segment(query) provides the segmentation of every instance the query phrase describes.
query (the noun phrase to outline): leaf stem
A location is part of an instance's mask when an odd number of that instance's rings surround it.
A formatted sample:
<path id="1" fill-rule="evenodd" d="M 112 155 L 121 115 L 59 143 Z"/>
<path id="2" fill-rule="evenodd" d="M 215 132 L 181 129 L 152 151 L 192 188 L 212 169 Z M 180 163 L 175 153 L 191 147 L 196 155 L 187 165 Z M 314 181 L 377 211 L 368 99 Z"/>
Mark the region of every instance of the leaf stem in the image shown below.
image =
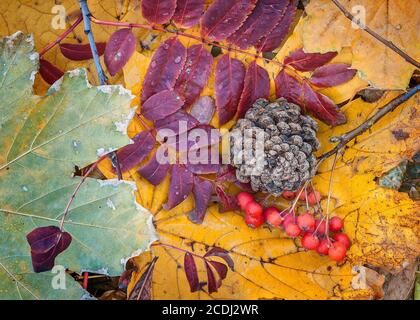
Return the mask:
<path id="1" fill-rule="evenodd" d="M 406 61 L 415 66 L 419 69 L 420 67 L 420 63 L 411 57 L 406 53 L 399 48 L 390 41 L 384 38 L 357 19 L 337 0 L 331 0 L 345 16 L 347 18 L 357 25 L 376 39 L 405 59 Z"/>
<path id="2" fill-rule="evenodd" d="M 169 244 L 165 244 L 160 242 L 155 242 L 150 245 L 150 247 L 154 246 L 158 246 L 165 247 L 176 250 L 186 253 L 188 253 L 196 257 L 205 261 L 206 261 L 206 258 L 204 257 L 189 251 Z"/>
<path id="3" fill-rule="evenodd" d="M 69 29 L 68 29 L 53 42 L 48 45 L 43 49 L 39 52 L 39 56 L 42 57 L 44 55 L 56 45 L 58 44 L 70 34 L 83 20 L 83 16 L 81 14 L 76 21 L 71 25 Z"/>
<path id="4" fill-rule="evenodd" d="M 87 0 L 79 0 L 79 3 L 83 18 L 84 24 L 84 29 L 85 33 L 88 37 L 88 39 L 91 49 L 92 54 L 94 61 L 95 66 L 98 74 L 99 81 L 101 85 L 105 85 L 107 81 L 107 78 L 104 72 L 100 62 L 99 56 L 96 45 L 91 27 L 91 23 L 90 19 L 91 15 L 87 2 Z"/>

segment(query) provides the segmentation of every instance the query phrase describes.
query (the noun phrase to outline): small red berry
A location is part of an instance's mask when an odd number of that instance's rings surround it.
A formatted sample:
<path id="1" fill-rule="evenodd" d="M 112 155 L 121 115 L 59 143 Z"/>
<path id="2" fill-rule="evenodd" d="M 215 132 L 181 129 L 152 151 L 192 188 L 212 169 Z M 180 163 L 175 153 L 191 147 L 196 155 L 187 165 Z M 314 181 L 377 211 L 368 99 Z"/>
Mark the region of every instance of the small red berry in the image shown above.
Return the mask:
<path id="1" fill-rule="evenodd" d="M 246 214 L 254 217 L 263 215 L 263 207 L 259 204 L 257 202 L 251 201 L 253 202 L 248 203 L 246 207 L 245 208 L 245 212 Z"/>
<path id="2" fill-rule="evenodd" d="M 292 222 L 285 226 L 285 231 L 287 235 L 293 238 L 298 237 L 301 233 L 301 231 L 297 224 L 296 224 Z"/>
<path id="3" fill-rule="evenodd" d="M 315 220 L 312 214 L 308 212 L 298 216 L 297 221 L 297 223 L 300 229 L 304 231 L 308 231 L 310 232 L 314 230 L 315 226 Z"/>
<path id="4" fill-rule="evenodd" d="M 305 190 L 302 190 L 302 191 L 299 196 L 299 200 L 302 201 L 306 201 L 307 192 L 306 194 Z"/>
<path id="5" fill-rule="evenodd" d="M 331 245 L 331 242 L 327 239 L 321 239 L 318 248 L 316 250 L 319 254 L 324 255 L 328 255 L 328 252 Z"/>
<path id="6" fill-rule="evenodd" d="M 258 228 L 264 223 L 264 219 L 262 215 L 257 216 L 253 216 L 246 214 L 245 217 L 245 221 L 248 226 L 252 228 Z"/>
<path id="7" fill-rule="evenodd" d="M 331 218 L 329 224 L 329 230 L 333 232 L 337 232 L 341 230 L 343 228 L 344 224 L 342 219 L 336 216 L 335 216 Z"/>
<path id="8" fill-rule="evenodd" d="M 336 261 L 341 261 L 345 258 L 347 250 L 344 244 L 340 242 L 337 241 L 332 244 L 328 251 L 328 254 L 331 260 Z"/>
<path id="9" fill-rule="evenodd" d="M 291 200 L 295 198 L 296 193 L 292 191 L 285 191 L 282 193 L 282 197 L 286 199 L 287 200 Z"/>
<path id="10" fill-rule="evenodd" d="M 309 233 L 307 233 L 302 237 L 301 242 L 303 247 L 309 250 L 316 250 L 318 247 L 320 243 L 320 241 L 316 235 Z"/>
<path id="11" fill-rule="evenodd" d="M 325 220 L 319 221 L 321 220 L 317 219 L 315 221 L 315 227 L 316 233 L 320 236 L 324 236 L 326 231 L 326 222 Z"/>
<path id="12" fill-rule="evenodd" d="M 320 201 L 321 197 L 320 193 L 317 191 L 313 191 L 309 193 L 307 197 L 309 205 L 314 206 Z"/>
<path id="13" fill-rule="evenodd" d="M 283 217 L 283 223 L 284 229 L 288 224 L 292 223 L 296 223 L 296 219 L 293 214 L 287 214 L 287 215 Z"/>
<path id="14" fill-rule="evenodd" d="M 247 192 L 240 192 L 236 197 L 239 205 L 241 209 L 245 210 L 246 207 L 249 203 L 254 201 L 254 197 L 249 193 Z"/>
<path id="15" fill-rule="evenodd" d="M 272 226 L 276 227 L 280 226 L 283 222 L 284 219 L 283 218 L 280 211 L 277 208 L 273 207 L 269 207 L 264 210 L 264 217 L 267 223 L 271 225 Z"/>
<path id="16" fill-rule="evenodd" d="M 337 233 L 339 234 L 335 234 L 333 237 L 334 240 L 340 242 L 345 245 L 346 249 L 348 250 L 350 248 L 351 244 L 351 242 L 348 236 L 344 233 Z"/>

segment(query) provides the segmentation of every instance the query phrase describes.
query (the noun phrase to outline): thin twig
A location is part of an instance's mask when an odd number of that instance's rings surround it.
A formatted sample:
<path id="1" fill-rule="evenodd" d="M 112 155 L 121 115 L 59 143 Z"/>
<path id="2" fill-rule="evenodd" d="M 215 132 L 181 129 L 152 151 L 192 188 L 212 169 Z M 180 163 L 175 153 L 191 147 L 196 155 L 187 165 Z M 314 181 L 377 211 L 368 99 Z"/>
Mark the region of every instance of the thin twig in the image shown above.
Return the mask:
<path id="1" fill-rule="evenodd" d="M 88 37 L 89 42 L 91 49 L 94 62 L 98 75 L 99 81 L 101 85 L 105 85 L 107 81 L 107 78 L 102 68 L 100 61 L 99 56 L 96 45 L 91 27 L 91 22 L 90 20 L 91 14 L 87 4 L 87 0 L 79 0 L 79 4 L 82 12 L 84 23 L 84 29 L 85 33 Z"/>
<path id="2" fill-rule="evenodd" d="M 338 151 L 335 155 L 331 170 L 331 172 L 329 182 L 329 186 L 327 199 L 326 210 L 326 229 L 325 234 L 328 235 L 329 229 L 330 204 L 332 189 L 333 179 L 333 175 L 336 165 L 339 152 Z"/>
<path id="3" fill-rule="evenodd" d="M 420 63 L 418 62 L 391 42 L 387 40 L 371 29 L 366 25 L 361 22 L 352 15 L 338 0 L 331 0 L 347 18 L 364 30 L 376 39 L 392 50 L 405 59 L 405 60 L 418 68 L 420 68 Z"/>
<path id="4" fill-rule="evenodd" d="M 319 163 L 337 152 L 356 137 L 362 134 L 373 126 L 377 122 L 381 119 L 387 114 L 393 111 L 400 105 L 405 102 L 417 93 L 420 89 L 420 85 L 417 85 L 405 93 L 397 97 L 382 107 L 372 116 L 359 126 L 352 130 L 338 137 L 333 137 L 329 140 L 332 142 L 339 142 L 334 148 L 320 156 L 318 159 Z"/>

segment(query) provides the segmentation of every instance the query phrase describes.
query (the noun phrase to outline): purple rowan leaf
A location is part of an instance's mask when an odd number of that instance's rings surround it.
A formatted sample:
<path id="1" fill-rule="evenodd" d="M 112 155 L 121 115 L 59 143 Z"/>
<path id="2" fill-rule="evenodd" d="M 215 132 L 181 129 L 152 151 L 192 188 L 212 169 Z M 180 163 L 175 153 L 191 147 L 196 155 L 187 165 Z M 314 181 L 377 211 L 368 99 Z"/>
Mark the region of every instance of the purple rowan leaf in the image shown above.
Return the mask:
<path id="1" fill-rule="evenodd" d="M 200 124 L 209 124 L 211 121 L 214 115 L 215 109 L 215 104 L 213 98 L 209 96 L 202 96 L 198 98 L 198 99 L 193 105 L 190 111 L 191 116 L 192 116 L 198 120 Z"/>
<path id="2" fill-rule="evenodd" d="M 180 96 L 184 98 L 185 102 L 184 108 L 191 106 L 194 101 L 199 97 L 209 78 L 213 62 L 213 57 L 201 44 L 197 44 L 188 48 L 186 61 L 175 85 L 175 89 Z"/>
<path id="3" fill-rule="evenodd" d="M 176 0 L 142 0 L 141 3 L 142 15 L 149 23 L 154 24 L 163 24 L 169 22 L 174 14 L 176 6 Z"/>
<path id="4" fill-rule="evenodd" d="M 31 231 L 26 237 L 31 249 L 32 264 L 34 272 L 38 273 L 51 270 L 54 267 L 55 259 L 59 254 L 68 248 L 71 243 L 72 239 L 71 235 L 69 233 L 61 231 L 57 226 L 48 226 L 46 227 L 39 227 Z"/>
<path id="5" fill-rule="evenodd" d="M 172 166 L 171 174 L 170 187 L 168 197 L 168 202 L 164 206 L 164 210 L 169 210 L 175 207 L 185 200 L 192 191 L 193 185 L 193 174 L 187 169 L 181 165 L 177 164 Z"/>
<path id="6" fill-rule="evenodd" d="M 221 57 L 216 66 L 215 77 L 215 84 L 216 104 L 220 126 L 226 123 L 234 117 L 237 111 L 237 107 L 240 99 L 244 84 L 245 72 L 245 68 L 241 61 L 230 57 L 229 54 L 226 54 Z"/>
<path id="7" fill-rule="evenodd" d="M 67 58 L 74 61 L 80 61 L 92 59 L 93 57 L 91 49 L 90 44 L 80 44 L 64 43 L 60 43 L 59 45 L 61 53 Z M 103 55 L 106 47 L 106 43 L 96 43 L 96 44 L 97 49 L 99 57 Z"/>
<path id="8" fill-rule="evenodd" d="M 268 99 L 269 95 L 270 87 L 270 81 L 269 76 L 266 70 L 258 65 L 257 65 L 256 61 L 250 62 L 250 64 L 246 72 L 245 79 L 244 88 L 242 92 L 238 107 L 237 117 L 242 118 L 255 101 L 259 98 L 264 98 Z"/>
<path id="9" fill-rule="evenodd" d="M 187 252 L 184 257 L 184 269 L 190 288 L 191 292 L 195 292 L 199 290 L 200 290 L 201 287 L 199 281 L 197 269 L 194 259 L 194 258 L 191 253 Z"/>
<path id="10" fill-rule="evenodd" d="M 289 54 L 284 60 L 284 64 L 290 65 L 297 70 L 304 72 L 308 71 L 312 71 L 319 67 L 323 66 L 334 58 L 339 53 L 335 52 L 328 52 L 323 54 L 319 53 L 304 53 L 303 47 Z"/>
<path id="11" fill-rule="evenodd" d="M 231 270 L 234 271 L 234 263 L 232 259 L 229 254 L 229 252 L 223 249 L 216 247 L 214 247 L 203 256 L 205 257 L 216 256 L 221 258 L 224 259 Z"/>
<path id="12" fill-rule="evenodd" d="M 199 224 L 203 222 L 205 214 L 209 204 L 212 193 L 213 188 L 213 184 L 209 181 L 198 177 L 194 177 L 193 194 L 194 194 L 195 208 L 189 213 L 189 217 L 192 222 Z"/>
<path id="13" fill-rule="evenodd" d="M 182 110 L 180 110 L 162 119 L 155 122 L 155 127 L 159 136 L 163 135 L 164 136 L 176 136 L 184 133 L 194 128 L 199 125 L 199 121 L 189 114 Z"/>
<path id="14" fill-rule="evenodd" d="M 148 163 L 143 166 L 139 168 L 137 172 L 144 178 L 153 185 L 156 186 L 160 184 L 165 178 L 168 172 L 170 167 L 170 163 L 165 163 L 161 164 L 158 160 L 157 157 L 157 153 L 155 153 L 149 161 Z"/>
<path id="15" fill-rule="evenodd" d="M 222 286 L 222 281 L 226 278 L 228 270 L 227 266 L 224 264 L 220 262 L 211 260 L 209 262 L 217 272 L 219 276 L 219 278 L 217 282 L 217 288 L 220 288 L 221 284 Z"/>
<path id="16" fill-rule="evenodd" d="M 179 26 L 185 28 L 190 28 L 198 23 L 204 11 L 205 0 L 177 0 L 177 4 L 174 16 L 173 17 L 174 22 Z"/>
<path id="17" fill-rule="evenodd" d="M 260 0 L 253 11 L 240 28 L 227 39 L 229 41 L 242 49 L 246 49 L 256 44 L 258 40 L 269 33 L 276 25 L 284 13 L 289 3 L 289 0 Z"/>
<path id="18" fill-rule="evenodd" d="M 267 52 L 275 50 L 283 41 L 287 35 L 296 13 L 297 8 L 298 0 L 278 0 L 286 3 L 286 8 L 280 16 L 274 28 L 269 31 L 266 35 L 257 42 L 256 47 L 259 51 L 263 52 Z"/>
<path id="19" fill-rule="evenodd" d="M 220 132 L 212 126 L 208 125 L 199 125 L 192 129 L 187 132 L 185 131 L 176 138 L 166 142 L 166 145 L 182 153 L 189 152 L 210 146 L 212 146 L 219 143 L 220 139 Z"/>
<path id="20" fill-rule="evenodd" d="M 218 148 L 206 147 L 198 149 L 189 151 L 186 166 L 192 173 L 197 174 L 214 174 L 219 172 L 220 168 L 220 157 Z"/>
<path id="21" fill-rule="evenodd" d="M 217 286 L 216 279 L 214 275 L 213 271 L 210 266 L 208 262 L 204 260 L 205 265 L 206 269 L 207 277 L 207 281 L 208 291 L 210 294 L 214 292 L 217 292 L 218 287 Z"/>
<path id="22" fill-rule="evenodd" d="M 187 53 L 187 49 L 182 44 L 175 36 L 163 42 L 163 43 L 158 47 L 153 56 L 145 77 L 143 83 L 143 87 L 141 95 L 141 103 L 143 103 L 153 95 L 161 91 L 173 89 L 178 78 L 185 63 Z"/>
<path id="23" fill-rule="evenodd" d="M 181 109 L 184 104 L 184 100 L 173 90 L 165 90 L 157 93 L 152 96 L 144 102 L 141 108 L 141 112 L 144 117 L 150 120 L 154 121 L 163 119 Z"/>
<path id="24" fill-rule="evenodd" d="M 337 86 L 341 84 L 345 83 L 352 79 L 358 71 L 354 69 L 350 69 L 350 64 L 338 63 L 336 64 L 330 64 L 317 68 L 313 73 L 310 79 L 310 82 L 318 87 L 323 88 Z"/>
<path id="25" fill-rule="evenodd" d="M 222 212 L 234 211 L 238 209 L 239 209 L 239 207 L 235 196 L 227 194 L 224 189 L 223 186 L 218 185 L 217 187 L 216 185 L 216 192 L 219 202 L 219 211 Z"/>
<path id="26" fill-rule="evenodd" d="M 289 74 L 283 69 L 277 76 L 275 79 L 276 97 L 283 97 L 289 101 L 298 105 L 302 107 L 303 91 L 302 84 L 295 78 Z"/>
<path id="27" fill-rule="evenodd" d="M 218 41 L 224 40 L 228 37 L 240 27 L 254 8 L 257 0 L 233 0 L 229 1 L 223 0 L 215 0 L 209 7 L 202 18 L 202 26 L 201 33 L 202 37 Z"/>
<path id="28" fill-rule="evenodd" d="M 104 54 L 104 58 L 105 64 L 111 76 L 113 76 L 122 69 L 134 53 L 136 48 L 136 38 L 131 29 L 127 28 L 121 29 L 113 33 L 107 43 Z"/>
<path id="29" fill-rule="evenodd" d="M 46 60 L 40 58 L 39 63 L 40 61 L 40 66 L 39 71 L 41 76 L 48 84 L 52 85 L 64 75 L 64 72 L 59 69 L 55 66 Z"/>
<path id="30" fill-rule="evenodd" d="M 155 139 L 149 131 L 142 131 L 133 138 L 134 143 L 125 146 L 117 151 L 117 156 L 121 171 L 125 172 L 133 168 L 145 159 L 150 153 L 153 149 L 156 143 Z"/>

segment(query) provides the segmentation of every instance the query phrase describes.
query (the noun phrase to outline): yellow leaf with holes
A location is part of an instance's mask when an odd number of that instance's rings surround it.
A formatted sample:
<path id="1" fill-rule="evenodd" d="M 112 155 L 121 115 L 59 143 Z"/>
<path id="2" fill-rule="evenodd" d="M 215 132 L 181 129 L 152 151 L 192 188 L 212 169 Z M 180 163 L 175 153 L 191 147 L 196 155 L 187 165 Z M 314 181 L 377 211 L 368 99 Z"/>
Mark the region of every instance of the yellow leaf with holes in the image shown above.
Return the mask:
<path id="1" fill-rule="evenodd" d="M 305 50 L 313 52 L 341 51 L 343 47 L 351 47 L 353 55 L 352 66 L 359 71 L 359 75 L 362 79 L 379 88 L 390 89 L 405 89 L 408 85 L 413 72 L 416 68 L 399 55 L 364 31 L 353 26 L 351 21 L 345 17 L 332 1 L 328 0 L 309 1 L 305 9 L 307 14 L 303 28 L 303 42 Z M 417 34 L 420 17 L 420 10 L 412 10 L 420 5 L 418 0 L 409 0 L 403 1 L 397 0 L 383 1 L 361 0 L 339 1 L 359 19 L 378 34 L 392 43 L 416 60 L 420 61 L 420 48 Z"/>

